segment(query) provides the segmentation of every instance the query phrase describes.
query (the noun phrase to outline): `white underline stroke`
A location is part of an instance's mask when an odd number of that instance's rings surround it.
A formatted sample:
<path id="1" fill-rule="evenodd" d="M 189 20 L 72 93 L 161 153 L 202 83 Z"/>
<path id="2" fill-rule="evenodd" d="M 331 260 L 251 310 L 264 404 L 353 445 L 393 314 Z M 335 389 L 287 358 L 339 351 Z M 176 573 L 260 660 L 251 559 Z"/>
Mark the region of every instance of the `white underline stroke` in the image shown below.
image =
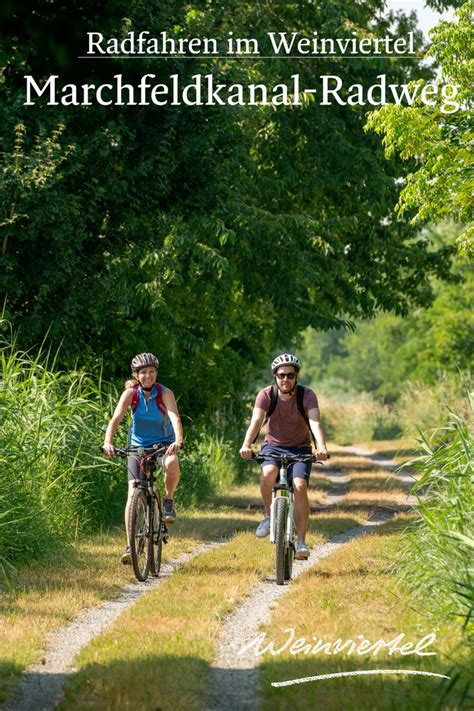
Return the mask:
<path id="1" fill-rule="evenodd" d="M 391 674 L 403 674 L 428 676 L 449 679 L 451 677 L 441 674 L 423 671 L 413 670 L 374 669 L 376 670 L 367 670 L 343 672 L 319 675 L 280 682 L 273 682 L 270 684 L 274 687 L 282 687 L 314 681 L 337 678 L 355 676 Z"/>

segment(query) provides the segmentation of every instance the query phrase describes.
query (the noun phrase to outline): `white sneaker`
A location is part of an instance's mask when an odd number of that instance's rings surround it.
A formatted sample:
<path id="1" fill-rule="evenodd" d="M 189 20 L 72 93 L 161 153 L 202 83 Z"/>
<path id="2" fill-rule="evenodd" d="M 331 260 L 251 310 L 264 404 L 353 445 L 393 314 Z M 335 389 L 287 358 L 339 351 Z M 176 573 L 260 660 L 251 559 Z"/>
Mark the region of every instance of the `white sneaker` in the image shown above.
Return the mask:
<path id="1" fill-rule="evenodd" d="M 308 547 L 304 541 L 300 540 L 299 540 L 296 545 L 296 556 L 295 554 L 296 559 L 301 560 L 305 560 L 309 558 L 310 552 Z"/>
<path id="2" fill-rule="evenodd" d="M 266 515 L 260 523 L 256 530 L 256 536 L 262 538 L 267 536 L 270 532 L 270 516 Z"/>

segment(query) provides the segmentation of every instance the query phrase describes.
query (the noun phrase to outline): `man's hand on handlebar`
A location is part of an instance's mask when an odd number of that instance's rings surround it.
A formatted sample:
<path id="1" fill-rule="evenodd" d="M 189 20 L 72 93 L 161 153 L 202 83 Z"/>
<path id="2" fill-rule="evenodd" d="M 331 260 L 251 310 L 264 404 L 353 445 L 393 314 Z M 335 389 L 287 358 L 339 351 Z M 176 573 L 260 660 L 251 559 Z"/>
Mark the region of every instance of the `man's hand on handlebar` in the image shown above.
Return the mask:
<path id="1" fill-rule="evenodd" d="M 329 459 L 329 455 L 327 451 L 328 450 L 314 450 L 313 448 L 313 454 L 316 460 L 323 461 L 327 460 Z"/>
<path id="2" fill-rule="evenodd" d="M 253 454 L 251 447 L 252 446 L 248 446 L 244 443 L 239 452 L 240 456 L 244 459 L 251 459 Z"/>

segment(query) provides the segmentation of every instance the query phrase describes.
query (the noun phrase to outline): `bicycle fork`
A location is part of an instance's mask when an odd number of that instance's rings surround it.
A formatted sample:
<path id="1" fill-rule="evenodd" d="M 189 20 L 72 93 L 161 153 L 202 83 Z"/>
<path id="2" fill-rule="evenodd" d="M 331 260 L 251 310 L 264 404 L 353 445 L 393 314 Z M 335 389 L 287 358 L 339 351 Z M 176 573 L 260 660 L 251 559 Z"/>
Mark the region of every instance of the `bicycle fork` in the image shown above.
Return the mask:
<path id="1" fill-rule="evenodd" d="M 276 518 L 275 511 L 277 499 L 283 496 L 286 500 L 286 518 L 285 541 L 286 545 L 289 546 L 293 544 L 292 536 L 293 520 L 293 511 L 294 505 L 292 492 L 288 490 L 287 473 L 287 468 L 283 465 L 280 469 L 279 479 L 279 483 L 272 488 L 272 498 L 270 512 L 270 543 L 275 543 L 275 534 Z M 279 491 L 285 493 L 278 494 Z"/>

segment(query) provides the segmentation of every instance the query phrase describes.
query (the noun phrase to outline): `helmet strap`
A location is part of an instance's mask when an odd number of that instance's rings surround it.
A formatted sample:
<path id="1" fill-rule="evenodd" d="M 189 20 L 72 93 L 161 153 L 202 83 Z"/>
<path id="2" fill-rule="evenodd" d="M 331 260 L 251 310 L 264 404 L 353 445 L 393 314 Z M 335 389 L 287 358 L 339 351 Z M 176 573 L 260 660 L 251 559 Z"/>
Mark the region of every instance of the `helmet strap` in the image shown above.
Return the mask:
<path id="1" fill-rule="evenodd" d="M 142 390 L 142 391 L 147 392 L 151 392 L 153 388 L 154 387 L 145 387 L 141 386 Z"/>

